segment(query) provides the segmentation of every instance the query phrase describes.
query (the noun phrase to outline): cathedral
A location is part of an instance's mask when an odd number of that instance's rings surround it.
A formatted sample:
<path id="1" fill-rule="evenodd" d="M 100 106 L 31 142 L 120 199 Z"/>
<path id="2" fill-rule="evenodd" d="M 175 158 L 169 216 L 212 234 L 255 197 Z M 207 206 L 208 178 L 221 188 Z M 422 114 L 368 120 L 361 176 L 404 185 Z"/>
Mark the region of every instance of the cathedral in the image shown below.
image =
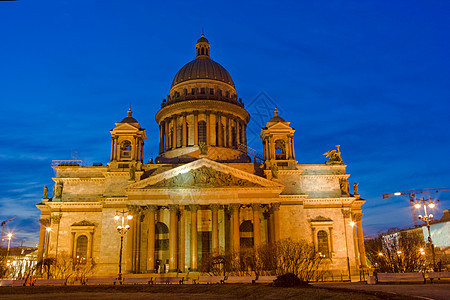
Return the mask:
<path id="1" fill-rule="evenodd" d="M 195 59 L 183 66 L 175 75 L 169 93 L 154 118 L 159 126 L 159 155 L 144 164 L 144 143 L 147 137 L 146 131 L 134 117 L 130 108 L 126 117 L 111 130 L 110 162 L 106 165 L 83 166 L 77 163 L 62 162 L 53 167 L 56 171 L 52 196 L 45 187 L 43 200 L 36 206 L 41 210 L 38 255 L 39 260 L 64 254 L 79 262 L 95 262 L 94 276 L 116 276 L 119 264 L 124 274 L 186 272 L 198 272 L 202 257 L 208 254 L 220 254 L 261 247 L 284 239 L 305 240 L 313 245 L 328 264 L 329 272 L 336 274 L 359 274 L 359 269 L 366 266 L 363 235 L 361 206 L 365 201 L 360 198 L 356 182 L 351 193 L 346 169 L 339 148 L 326 152 L 327 160 L 324 164 L 310 164 L 298 163 L 295 153 L 294 139 L 295 129 L 274 110 L 274 114 L 261 129 L 261 155 L 256 155 L 247 148 L 247 127 L 250 117 L 228 71 L 210 57 L 210 42 L 202 35 L 195 45 Z"/>

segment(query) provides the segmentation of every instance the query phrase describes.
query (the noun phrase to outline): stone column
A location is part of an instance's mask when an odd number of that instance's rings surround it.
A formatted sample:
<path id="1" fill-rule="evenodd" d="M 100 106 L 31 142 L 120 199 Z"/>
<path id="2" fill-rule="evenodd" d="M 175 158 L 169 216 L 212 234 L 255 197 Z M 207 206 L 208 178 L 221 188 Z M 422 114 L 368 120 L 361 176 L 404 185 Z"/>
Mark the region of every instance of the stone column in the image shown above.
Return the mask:
<path id="1" fill-rule="evenodd" d="M 126 235 L 126 239 L 125 260 L 125 269 L 127 273 L 131 273 L 133 270 L 133 260 L 134 262 L 133 255 L 134 246 L 133 244 L 134 238 L 133 240 L 135 230 L 135 226 L 137 217 L 136 214 L 133 213 L 132 208 L 128 208 L 128 209 L 133 216 L 133 219 L 129 220 L 128 219 L 128 224 L 130 227 Z"/>
<path id="2" fill-rule="evenodd" d="M 294 142 L 294 138 L 293 137 L 291 138 L 292 142 L 291 141 L 292 149 L 292 158 L 295 159 L 295 151 Z"/>
<path id="3" fill-rule="evenodd" d="M 239 253 L 240 249 L 240 243 L 239 224 L 239 216 L 240 204 L 231 204 L 232 215 L 233 237 L 233 250 L 235 253 Z"/>
<path id="4" fill-rule="evenodd" d="M 147 273 L 151 273 L 155 272 L 155 221 L 156 221 L 155 217 L 155 213 L 157 209 L 157 205 L 148 205 L 147 207 L 148 211 L 147 218 L 148 225 L 147 244 Z"/>
<path id="5" fill-rule="evenodd" d="M 358 246 L 360 254 L 361 265 L 362 267 L 366 267 L 366 260 L 365 251 L 364 238 L 363 234 L 362 221 L 361 219 L 363 215 L 364 214 L 358 213 L 354 216 L 356 217 L 356 221 L 358 238 Z"/>
<path id="6" fill-rule="evenodd" d="M 172 145 L 172 149 L 176 149 L 177 147 L 177 129 L 178 119 L 176 115 L 173 118 L 173 130 Z"/>
<path id="7" fill-rule="evenodd" d="M 211 145 L 211 131 L 210 112 L 208 111 L 205 112 L 206 116 L 206 143 L 207 145 Z"/>
<path id="8" fill-rule="evenodd" d="M 182 122 L 183 122 L 182 127 L 182 146 L 185 147 L 187 146 L 187 126 L 186 113 L 183 113 L 183 117 Z"/>
<path id="9" fill-rule="evenodd" d="M 94 232 L 90 232 L 89 238 L 88 245 L 87 260 L 90 261 L 92 259 L 93 247 L 93 242 Z"/>
<path id="10" fill-rule="evenodd" d="M 243 126 L 243 144 L 247 145 L 247 140 L 246 129 L 246 125 L 244 121 Z"/>
<path id="11" fill-rule="evenodd" d="M 226 139 L 226 143 L 225 143 L 227 147 L 231 148 L 232 147 L 231 130 L 232 126 L 230 117 L 228 115 L 226 118 L 226 127 L 227 135 L 226 133 L 227 138 Z"/>
<path id="12" fill-rule="evenodd" d="M 253 229 L 254 247 L 255 249 L 259 248 L 261 244 L 260 224 L 260 213 L 261 205 L 258 203 L 254 203 L 252 204 L 253 214 Z"/>
<path id="13" fill-rule="evenodd" d="M 74 248 L 75 246 L 75 234 L 76 236 L 75 232 L 71 232 L 70 249 L 70 253 L 73 260 L 75 261 L 76 257 L 76 249 Z"/>
<path id="14" fill-rule="evenodd" d="M 178 225 L 177 220 L 177 214 L 178 206 L 176 205 L 169 205 L 170 217 L 169 243 L 169 272 L 173 272 L 177 271 L 177 229 Z"/>
<path id="15" fill-rule="evenodd" d="M 163 150 L 164 136 L 164 121 L 161 121 L 159 125 L 159 129 L 160 133 L 159 138 L 159 152 L 160 154 L 165 151 Z"/>
<path id="16" fill-rule="evenodd" d="M 38 250 L 37 259 L 38 257 L 38 262 L 42 260 L 43 258 L 45 243 L 46 226 L 43 223 L 43 219 L 41 219 L 40 222 L 41 222 L 40 229 L 39 237 Z"/>
<path id="17" fill-rule="evenodd" d="M 275 242 L 278 242 L 280 239 L 280 220 L 279 215 L 280 203 L 273 203 L 272 206 L 273 211 L 274 229 L 274 238 Z"/>
<path id="18" fill-rule="evenodd" d="M 198 145 L 199 144 L 198 137 L 198 111 L 194 111 L 194 145 Z"/>
<path id="19" fill-rule="evenodd" d="M 119 155 L 120 145 L 118 143 L 118 138 L 116 135 L 115 140 L 115 156 L 114 154 L 115 159 L 113 160 L 117 160 L 119 159 Z"/>
<path id="20" fill-rule="evenodd" d="M 269 239 L 270 243 L 274 244 L 275 243 L 274 232 L 274 219 L 273 212 L 272 208 L 269 208 L 269 220 L 268 218 Z"/>
<path id="21" fill-rule="evenodd" d="M 165 120 L 164 122 L 165 128 L 165 133 L 164 131 L 165 137 L 165 151 L 168 151 L 169 147 L 169 120 Z"/>
<path id="22" fill-rule="evenodd" d="M 219 113 L 217 113 L 217 125 L 218 131 L 217 129 L 218 139 L 218 146 L 222 147 L 223 145 L 223 139 L 222 122 L 221 114 Z"/>
<path id="23" fill-rule="evenodd" d="M 213 254 L 217 255 L 219 252 L 219 237 L 218 218 L 218 213 L 219 205 L 217 204 L 212 204 L 210 206 L 212 213 L 212 246 Z"/>
<path id="24" fill-rule="evenodd" d="M 185 209 L 184 205 L 180 205 L 179 208 L 179 227 L 178 231 L 179 235 L 178 258 L 178 268 L 181 272 L 185 272 Z"/>
<path id="25" fill-rule="evenodd" d="M 198 246 L 197 241 L 197 213 L 199 206 L 197 205 L 190 205 L 191 215 L 191 243 L 190 247 L 191 255 L 191 271 L 193 271 L 197 270 L 197 250 Z"/>
<path id="26" fill-rule="evenodd" d="M 112 136 L 111 151 L 111 156 L 110 161 L 113 161 L 114 159 L 114 139 Z"/>
<path id="27" fill-rule="evenodd" d="M 240 135 L 240 120 L 238 119 L 236 119 L 236 141 L 238 145 L 241 144 Z"/>

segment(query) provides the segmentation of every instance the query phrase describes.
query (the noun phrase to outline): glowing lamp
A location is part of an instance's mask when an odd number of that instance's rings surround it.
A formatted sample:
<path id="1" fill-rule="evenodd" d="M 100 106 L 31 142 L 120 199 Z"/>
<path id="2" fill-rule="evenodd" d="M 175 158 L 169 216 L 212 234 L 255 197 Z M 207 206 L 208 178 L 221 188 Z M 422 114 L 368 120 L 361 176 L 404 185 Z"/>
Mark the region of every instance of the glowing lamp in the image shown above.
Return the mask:
<path id="1" fill-rule="evenodd" d="M 127 219 L 129 220 L 133 219 L 133 216 L 131 215 L 127 215 Z"/>
<path id="2" fill-rule="evenodd" d="M 420 209 L 421 208 L 421 204 L 417 202 L 416 202 L 414 206 L 415 208 Z"/>
<path id="3" fill-rule="evenodd" d="M 401 192 L 395 192 L 394 195 L 397 196 L 401 196 Z"/>
<path id="4" fill-rule="evenodd" d="M 349 225 L 353 227 L 354 225 L 355 227 L 355 222 L 353 221 L 351 221 Z"/>
<path id="5" fill-rule="evenodd" d="M 427 205 L 431 208 L 434 208 L 435 206 L 435 205 L 432 201 Z"/>
<path id="6" fill-rule="evenodd" d="M 114 220 L 118 221 L 120 218 L 120 216 L 119 215 L 115 215 L 114 218 Z"/>
<path id="7" fill-rule="evenodd" d="M 430 220 L 434 218 L 434 215 L 433 214 L 429 214 L 429 218 Z"/>
<path id="8" fill-rule="evenodd" d="M 48 226 L 46 229 L 47 232 L 50 232 L 51 230 L 50 226 L 49 228 Z"/>

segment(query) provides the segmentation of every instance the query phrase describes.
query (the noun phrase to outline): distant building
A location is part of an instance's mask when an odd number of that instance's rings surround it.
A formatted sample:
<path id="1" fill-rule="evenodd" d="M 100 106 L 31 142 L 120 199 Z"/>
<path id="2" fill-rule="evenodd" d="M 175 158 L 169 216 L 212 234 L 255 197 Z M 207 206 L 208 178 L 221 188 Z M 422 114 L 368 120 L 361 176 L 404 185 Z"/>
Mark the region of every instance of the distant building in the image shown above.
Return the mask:
<path id="1" fill-rule="evenodd" d="M 37 248 L 29 247 L 12 247 L 7 254 L 6 249 L 2 249 L 2 253 L 5 257 L 6 265 L 9 273 L 5 277 L 18 278 L 26 277 L 29 272 L 31 276 L 34 274 L 34 270 L 37 263 Z"/>
<path id="2" fill-rule="evenodd" d="M 167 99 L 163 100 L 155 117 L 160 133 L 152 132 L 152 139 L 159 139 L 159 155 L 154 162 L 144 163 L 143 151 L 147 133 L 133 116 L 130 108 L 128 115 L 111 130 L 111 151 L 109 165 L 81 166 L 76 163 L 62 163 L 54 167 L 56 172 L 52 198 L 43 200 L 37 206 L 41 211 L 38 259 L 64 253 L 79 261 L 96 261 L 96 275 L 117 275 L 120 241 L 113 218 L 117 211 L 125 210 L 134 216 L 124 242 L 123 268 L 126 273 L 151 273 L 157 271 L 180 272 L 197 271 L 203 256 L 212 253 L 237 252 L 288 238 L 308 240 L 325 258 L 334 274 L 357 273 L 359 268 L 366 265 L 363 237 L 361 205 L 365 202 L 357 193 L 357 184 L 350 193 L 348 177 L 339 149 L 327 152 L 329 160 L 322 164 L 299 164 L 295 155 L 294 136 L 295 130 L 275 110 L 274 115 L 261 130 L 262 155 L 262 162 L 253 161 L 247 154 L 247 126 L 250 116 L 237 94 L 233 80 L 227 70 L 210 58 L 210 44 L 203 34 L 196 44 L 196 58 L 181 68 L 175 76 Z"/>

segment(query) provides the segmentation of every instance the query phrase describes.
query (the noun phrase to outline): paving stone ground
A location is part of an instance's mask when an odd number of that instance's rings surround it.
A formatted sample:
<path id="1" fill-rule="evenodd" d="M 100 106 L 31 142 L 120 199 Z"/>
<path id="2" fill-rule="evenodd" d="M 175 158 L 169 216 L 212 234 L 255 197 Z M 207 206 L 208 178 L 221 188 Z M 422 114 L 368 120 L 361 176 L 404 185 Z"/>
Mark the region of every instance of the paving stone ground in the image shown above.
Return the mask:
<path id="1" fill-rule="evenodd" d="M 450 283 L 447 281 L 446 283 L 408 284 L 384 284 L 368 285 L 364 282 L 334 283 L 320 283 L 313 285 L 319 287 L 330 288 L 340 290 L 367 291 L 372 292 L 378 291 L 395 295 L 403 295 L 413 297 L 419 297 L 423 299 L 446 300 L 450 300 Z"/>

